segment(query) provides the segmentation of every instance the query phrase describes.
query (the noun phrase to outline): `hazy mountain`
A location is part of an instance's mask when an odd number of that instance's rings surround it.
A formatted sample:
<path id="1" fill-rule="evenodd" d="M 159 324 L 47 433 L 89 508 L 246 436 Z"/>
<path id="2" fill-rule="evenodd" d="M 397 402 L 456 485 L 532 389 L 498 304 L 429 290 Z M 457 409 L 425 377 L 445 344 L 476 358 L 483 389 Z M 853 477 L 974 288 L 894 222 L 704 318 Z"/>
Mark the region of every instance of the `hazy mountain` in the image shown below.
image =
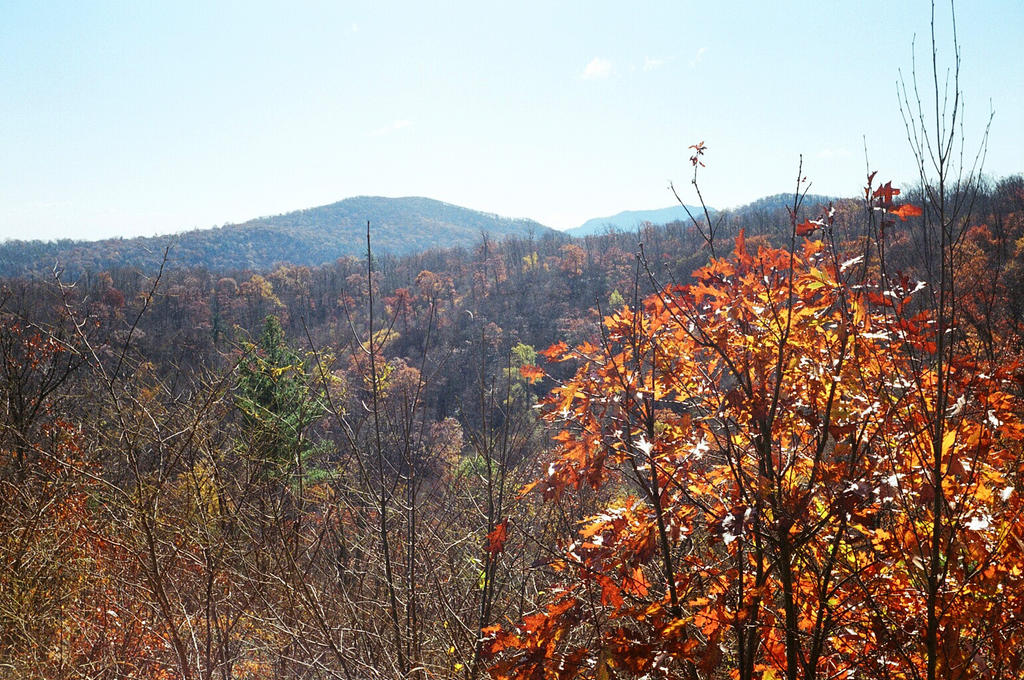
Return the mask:
<path id="1" fill-rule="evenodd" d="M 687 209 L 700 221 L 705 217 L 702 207 L 674 205 L 666 208 L 651 210 L 627 210 L 608 217 L 599 217 L 588 220 L 580 226 L 565 231 L 564 233 L 577 237 L 614 231 L 633 231 L 645 223 L 661 225 L 679 221 L 689 224 L 690 220 Z M 728 212 L 734 217 L 753 216 L 759 218 L 766 214 L 776 210 L 782 210 L 793 205 L 793 193 L 783 193 L 760 198 L 747 204 L 724 211 L 709 208 L 709 214 L 714 215 L 721 212 Z M 836 200 L 835 197 L 813 194 L 807 194 L 802 201 L 802 209 L 808 209 Z"/>
<path id="2" fill-rule="evenodd" d="M 600 234 L 609 231 L 632 231 L 645 223 L 661 225 L 679 221 L 690 222 L 685 207 L 679 205 L 660 209 L 648 210 L 632 210 L 624 211 L 612 216 L 595 218 L 588 220 L 580 226 L 565 231 L 565 233 L 578 237 L 594 234 Z M 687 206 L 694 216 L 698 217 L 703 215 L 703 209 L 699 207 Z M 710 213 L 716 212 L 711 208 Z"/>
<path id="3" fill-rule="evenodd" d="M 165 248 L 170 247 L 170 266 L 198 266 L 213 269 L 244 268 L 266 270 L 281 262 L 310 266 L 327 263 L 345 255 L 364 256 L 366 247 L 365 240 L 366 222 L 370 221 L 374 252 L 401 255 L 436 248 L 476 245 L 484 233 L 496 239 L 540 234 L 554 231 L 532 220 L 507 218 L 425 198 L 354 197 L 326 205 L 216 228 L 196 230 L 170 236 L 111 239 L 90 242 L 65 240 L 55 242 L 11 241 L 0 244 L 0 275 L 10 276 L 51 270 L 56 263 L 73 276 L 84 270 L 99 270 L 119 266 L 131 266 L 153 271 L 160 264 Z"/>

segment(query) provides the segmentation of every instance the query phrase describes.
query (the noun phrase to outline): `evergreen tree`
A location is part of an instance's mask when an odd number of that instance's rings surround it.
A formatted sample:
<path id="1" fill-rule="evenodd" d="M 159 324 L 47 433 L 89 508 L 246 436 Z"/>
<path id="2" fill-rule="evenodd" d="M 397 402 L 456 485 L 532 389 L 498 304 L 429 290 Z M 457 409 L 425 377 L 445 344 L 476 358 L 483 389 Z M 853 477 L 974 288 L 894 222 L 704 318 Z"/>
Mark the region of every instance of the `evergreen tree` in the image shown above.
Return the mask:
<path id="1" fill-rule="evenodd" d="M 267 315 L 257 343 L 243 342 L 243 359 L 238 363 L 235 402 L 241 413 L 249 439 L 250 450 L 263 473 L 272 475 L 288 473 L 297 468 L 312 448 L 311 442 L 304 438 L 304 432 L 323 409 L 318 398 L 310 391 L 306 361 L 286 343 L 280 321 L 274 315 Z"/>

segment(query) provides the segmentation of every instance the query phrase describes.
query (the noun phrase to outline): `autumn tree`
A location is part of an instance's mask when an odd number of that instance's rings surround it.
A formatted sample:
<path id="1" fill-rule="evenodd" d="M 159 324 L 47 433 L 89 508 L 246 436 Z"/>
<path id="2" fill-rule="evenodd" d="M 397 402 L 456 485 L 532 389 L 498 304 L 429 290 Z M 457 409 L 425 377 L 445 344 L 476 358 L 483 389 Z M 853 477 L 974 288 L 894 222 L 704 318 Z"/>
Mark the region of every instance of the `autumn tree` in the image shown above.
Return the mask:
<path id="1" fill-rule="evenodd" d="M 551 503 L 588 488 L 607 497 L 605 510 L 584 520 L 551 564 L 551 595 L 546 606 L 515 624 L 486 629 L 495 677 L 741 677 L 1011 678 L 1020 674 L 1022 572 L 1024 563 L 1019 486 L 1024 453 L 1019 356 L 1010 344 L 992 340 L 1006 326 L 972 324 L 964 312 L 983 304 L 965 283 L 975 250 L 967 236 L 979 168 L 960 166 L 956 130 L 960 107 L 956 45 L 952 101 L 936 88 L 931 128 L 915 87 L 903 90 L 909 137 L 921 168 L 925 206 L 899 202 L 900 189 L 868 179 L 862 233 L 844 244 L 836 232 L 832 209 L 813 221 L 800 218 L 800 185 L 791 205 L 789 246 L 751 248 L 741 231 L 730 257 L 715 257 L 714 228 L 709 217 L 703 229 L 712 257 L 688 285 L 673 285 L 604 319 L 601 343 L 550 347 L 548 360 L 577 362 L 576 374 L 552 391 L 545 418 L 559 430 L 545 476 L 529 486 Z M 916 252 L 892 247 L 906 224 L 923 235 Z M 696 169 L 707 147 L 700 143 L 692 160 Z M 897 271 L 892 252 L 906 255 Z"/>

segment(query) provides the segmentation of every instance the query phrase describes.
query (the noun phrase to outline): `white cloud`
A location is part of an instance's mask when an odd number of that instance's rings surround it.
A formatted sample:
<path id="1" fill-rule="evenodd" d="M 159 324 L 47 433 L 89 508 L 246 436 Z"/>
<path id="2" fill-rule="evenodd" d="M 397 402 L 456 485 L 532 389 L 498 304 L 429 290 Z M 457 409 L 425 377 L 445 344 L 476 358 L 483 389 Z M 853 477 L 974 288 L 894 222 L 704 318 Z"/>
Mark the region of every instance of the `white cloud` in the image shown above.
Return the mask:
<path id="1" fill-rule="evenodd" d="M 582 77 L 589 80 L 600 79 L 605 79 L 611 75 L 613 68 L 611 61 L 600 57 L 596 57 L 588 63 L 583 72 Z"/>
<path id="2" fill-rule="evenodd" d="M 411 125 L 411 121 L 402 119 L 403 120 L 396 120 L 389 124 L 380 128 L 373 130 L 368 134 L 371 136 L 382 136 L 401 129 L 409 127 Z"/>
<path id="3" fill-rule="evenodd" d="M 643 70 L 646 71 L 651 71 L 661 67 L 665 64 L 664 60 L 659 58 L 645 57 L 644 61 Z"/>
<path id="4" fill-rule="evenodd" d="M 694 57 L 690 60 L 689 64 L 690 68 L 695 68 L 702 60 L 703 56 L 707 51 L 707 47 L 700 47 L 697 51 Z"/>

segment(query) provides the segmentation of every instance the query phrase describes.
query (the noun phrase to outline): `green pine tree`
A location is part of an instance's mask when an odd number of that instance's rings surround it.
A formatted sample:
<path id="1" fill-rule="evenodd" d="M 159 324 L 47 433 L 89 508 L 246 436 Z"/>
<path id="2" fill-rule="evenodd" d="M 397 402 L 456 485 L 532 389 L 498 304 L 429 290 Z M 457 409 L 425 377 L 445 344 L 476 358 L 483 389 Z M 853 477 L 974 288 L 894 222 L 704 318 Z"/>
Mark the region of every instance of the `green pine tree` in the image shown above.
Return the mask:
<path id="1" fill-rule="evenodd" d="M 263 329 L 256 343 L 242 342 L 243 356 L 238 366 L 235 390 L 235 403 L 241 412 L 251 452 L 262 473 L 269 476 L 285 475 L 294 472 L 312 449 L 312 442 L 304 437 L 305 431 L 323 410 L 321 401 L 310 387 L 306 361 L 286 343 L 280 322 L 274 315 L 265 317 Z"/>

